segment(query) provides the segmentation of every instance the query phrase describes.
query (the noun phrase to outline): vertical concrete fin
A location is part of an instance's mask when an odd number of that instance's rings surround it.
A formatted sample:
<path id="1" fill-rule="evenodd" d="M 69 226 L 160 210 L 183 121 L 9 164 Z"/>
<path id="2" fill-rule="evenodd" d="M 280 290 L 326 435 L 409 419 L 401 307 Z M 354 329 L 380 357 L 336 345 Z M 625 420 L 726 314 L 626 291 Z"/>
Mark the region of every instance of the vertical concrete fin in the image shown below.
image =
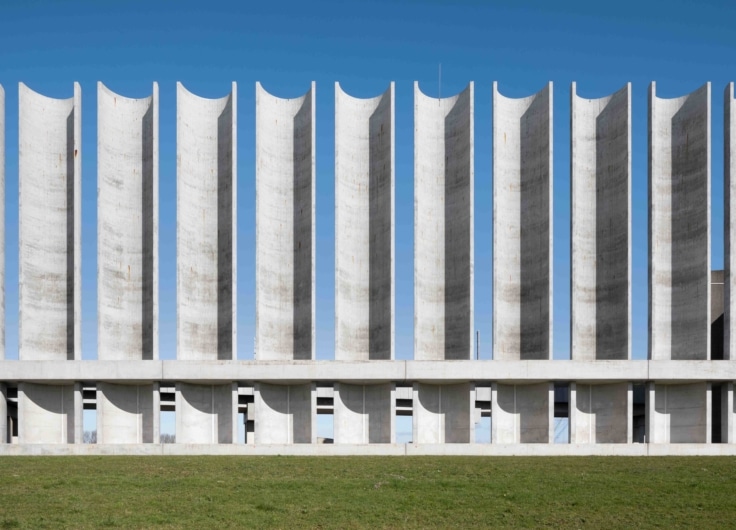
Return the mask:
<path id="1" fill-rule="evenodd" d="M 20 288 L 19 359 L 24 360 L 81 360 L 80 321 L 81 299 L 80 293 L 81 267 L 81 89 L 75 82 L 73 98 L 55 99 L 44 96 L 19 83 L 19 270 Z"/>
<path id="2" fill-rule="evenodd" d="M 158 103 L 155 92 L 147 98 L 133 99 L 120 96 L 98 82 L 98 246 L 98 360 L 149 360 L 158 358 L 156 331 L 157 327 L 156 317 L 158 302 L 157 281 L 155 277 L 158 260 L 156 237 L 158 221 L 158 203 L 156 199 L 158 144 L 154 122 Z"/>
<path id="3" fill-rule="evenodd" d="M 665 100 L 656 96 L 656 88 L 653 82 L 650 89 L 649 151 L 649 242 L 649 282 L 650 286 L 649 311 L 649 358 L 653 360 L 710 360 L 710 194 L 711 181 L 710 166 L 710 82 L 686 96 Z"/>
<path id="4" fill-rule="evenodd" d="M 189 360 L 229 360 L 236 359 L 236 213 L 236 84 L 232 84 L 233 91 L 225 97 L 213 99 L 199 97 L 186 90 L 181 83 L 177 84 L 177 358 Z"/>
<path id="5" fill-rule="evenodd" d="M 394 82 L 383 94 L 374 98 L 362 99 L 352 97 L 342 90 L 338 82 L 335 86 L 335 272 L 336 291 L 335 310 L 336 360 L 394 359 L 394 145 Z"/>
<path id="6" fill-rule="evenodd" d="M 314 358 L 315 346 L 315 281 L 315 83 L 304 96 L 292 99 L 277 98 L 267 92 L 256 82 L 256 355 L 258 360 L 308 360 Z"/>
<path id="7" fill-rule="evenodd" d="M 474 83 L 470 83 L 464 91 L 452 97 L 437 99 L 423 94 L 415 81 L 414 126 L 415 130 L 414 157 L 415 190 L 414 255 L 415 307 L 414 360 L 429 360 L 471 359 L 472 355 L 473 320 L 474 228 L 473 216 L 474 182 Z"/>
<path id="8" fill-rule="evenodd" d="M 571 328 L 572 356 L 573 360 L 630 360 L 631 326 L 630 310 L 631 306 L 631 207 L 631 89 L 629 83 L 612 95 L 596 99 L 579 98 L 574 82 L 571 89 L 571 173 L 572 237 Z"/>
<path id="9" fill-rule="evenodd" d="M 736 229 L 734 216 L 736 216 L 736 207 L 732 202 L 736 200 L 736 160 L 736 133 L 734 129 L 736 125 L 736 106 L 734 102 L 734 82 L 727 84 L 724 93 L 724 223 L 725 254 L 724 259 L 725 268 L 724 321 L 724 358 L 730 360 L 736 359 L 736 334 L 731 333 L 732 321 L 736 312 L 736 262 L 736 242 L 732 238 L 736 238 Z"/>
<path id="10" fill-rule="evenodd" d="M 5 93 L 1 84 L 0 87 L 0 360 L 5 359 L 5 251 L 5 144 Z M 4 443 L 6 438 L 1 438 L 0 443 Z M 4 424 L 0 430 L 5 428 Z M 2 437 L 2 432 L 0 432 L 0 437 Z"/>
<path id="11" fill-rule="evenodd" d="M 552 359 L 552 338 L 553 172 L 552 168 L 553 148 L 552 82 L 535 94 L 524 98 L 508 98 L 500 94 L 494 81 L 493 90 L 493 178 L 494 290 L 494 359 L 503 360 Z"/>

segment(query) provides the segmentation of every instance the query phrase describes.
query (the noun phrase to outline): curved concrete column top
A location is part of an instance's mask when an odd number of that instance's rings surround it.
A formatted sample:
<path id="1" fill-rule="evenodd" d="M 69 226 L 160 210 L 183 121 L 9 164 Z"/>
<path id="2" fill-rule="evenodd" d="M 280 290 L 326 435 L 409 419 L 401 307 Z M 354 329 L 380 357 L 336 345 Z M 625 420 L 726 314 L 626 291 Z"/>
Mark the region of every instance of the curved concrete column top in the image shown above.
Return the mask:
<path id="1" fill-rule="evenodd" d="M 0 355 L 0 359 L 5 359 L 5 93 L 1 84 L 0 87 L 0 250 Z"/>
<path id="2" fill-rule="evenodd" d="M 236 359 L 236 276 L 237 152 L 237 86 L 233 81 L 231 94 L 221 98 L 209 99 L 196 96 L 177 83 L 177 358 L 185 360 L 225 360 Z"/>
<path id="3" fill-rule="evenodd" d="M 394 268 L 394 162 L 395 158 L 394 111 L 394 82 L 381 96 L 364 99 L 352 97 L 342 90 L 339 83 L 335 83 L 335 231 L 336 287 L 335 310 L 336 360 L 394 359 L 394 301 L 395 291 Z"/>
<path id="4" fill-rule="evenodd" d="M 98 360 L 143 360 L 158 359 L 158 94 L 158 84 L 153 82 L 152 96 L 139 99 L 127 98 L 115 93 L 99 81 L 98 86 L 98 334 Z"/>
<path id="5" fill-rule="evenodd" d="M 630 82 L 612 95 L 594 99 L 578 97 L 574 81 L 571 86 L 571 169 L 572 241 L 571 326 L 572 358 L 582 360 L 631 359 L 631 86 Z"/>
<path id="6" fill-rule="evenodd" d="M 725 191 L 724 198 L 725 244 L 724 263 L 726 271 L 724 290 L 724 358 L 733 361 L 736 357 L 736 333 L 731 333 L 731 328 L 736 312 L 736 239 L 736 205 L 732 204 L 736 197 L 736 105 L 734 101 L 734 82 L 727 84 L 724 93 L 724 185 Z"/>
<path id="7" fill-rule="evenodd" d="M 81 248 L 81 89 L 78 83 L 74 83 L 74 97 L 66 99 L 47 98 L 19 82 L 19 239 L 20 313 L 19 356 L 21 360 L 81 360 L 80 324 Z"/>
<path id="8" fill-rule="evenodd" d="M 414 152 L 415 193 L 414 228 L 415 309 L 414 360 L 470 359 L 472 350 L 473 320 L 473 268 L 474 134 L 474 83 L 470 83 L 464 91 L 452 97 L 437 99 L 425 96 L 415 81 L 414 90 L 415 101 L 414 114 L 415 139 Z"/>
<path id="9" fill-rule="evenodd" d="M 710 83 L 685 96 L 665 100 L 656 96 L 656 85 L 652 82 L 649 93 L 649 280 L 650 358 L 656 360 L 706 360 L 710 358 L 710 189 L 711 185 L 710 168 Z"/>
<path id="10" fill-rule="evenodd" d="M 315 347 L 314 325 L 315 305 L 314 289 L 315 282 L 315 82 L 301 98 L 284 99 L 271 95 L 256 82 L 256 355 L 259 360 L 313 359 Z"/>
<path id="11" fill-rule="evenodd" d="M 494 295 L 494 360 L 511 360 L 552 359 L 552 352 L 553 182 L 552 160 L 553 156 L 553 141 L 552 82 L 548 84 L 536 94 L 518 99 L 502 96 L 495 81 L 493 87 L 493 171 Z"/>

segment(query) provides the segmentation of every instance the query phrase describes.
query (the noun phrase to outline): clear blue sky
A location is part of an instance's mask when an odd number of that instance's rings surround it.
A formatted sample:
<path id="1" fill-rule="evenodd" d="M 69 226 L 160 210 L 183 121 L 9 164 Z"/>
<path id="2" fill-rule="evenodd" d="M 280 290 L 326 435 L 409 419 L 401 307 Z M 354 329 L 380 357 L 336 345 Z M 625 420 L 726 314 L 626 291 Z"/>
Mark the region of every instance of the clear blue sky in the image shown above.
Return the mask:
<path id="1" fill-rule="evenodd" d="M 83 99 L 82 218 L 83 359 L 96 358 L 96 83 L 98 79 L 123 96 L 149 96 L 153 80 L 160 84 L 160 357 L 175 359 L 175 183 L 175 81 L 182 81 L 191 91 L 206 97 L 220 97 L 230 91 L 230 81 L 238 81 L 238 357 L 252 359 L 255 312 L 254 82 L 260 80 L 268 91 L 285 98 L 304 94 L 312 80 L 317 81 L 317 238 L 317 359 L 332 359 L 334 347 L 334 81 L 354 96 L 367 97 L 381 93 L 393 79 L 396 85 L 396 358 L 411 358 L 413 347 L 413 80 L 429 95 L 438 95 L 438 64 L 442 63 L 442 96 L 453 95 L 475 80 L 475 327 L 481 332 L 481 358 L 491 356 L 492 303 L 491 86 L 496 79 L 503 94 L 517 98 L 537 91 L 549 80 L 554 81 L 554 357 L 569 358 L 570 213 L 569 208 L 569 84 L 577 80 L 580 95 L 596 98 L 613 92 L 629 81 L 633 84 L 633 358 L 647 357 L 647 86 L 654 79 L 660 96 L 674 98 L 713 81 L 712 122 L 712 262 L 715 269 L 723 264 L 722 93 L 726 82 L 736 79 L 736 2 L 548 2 L 421 1 L 329 2 L 119 2 L 3 1 L 0 7 L 0 82 L 6 89 L 7 357 L 17 358 L 18 264 L 17 82 L 21 81 L 49 97 L 71 97 L 73 81 L 81 82 Z"/>

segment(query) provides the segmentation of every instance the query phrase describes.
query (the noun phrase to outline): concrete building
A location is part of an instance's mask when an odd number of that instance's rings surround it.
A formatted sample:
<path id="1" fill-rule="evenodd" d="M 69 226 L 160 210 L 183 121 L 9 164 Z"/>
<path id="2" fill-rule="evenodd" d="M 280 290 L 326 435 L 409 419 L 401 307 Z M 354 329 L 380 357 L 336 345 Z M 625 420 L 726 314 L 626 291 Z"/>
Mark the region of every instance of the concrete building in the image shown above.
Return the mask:
<path id="1" fill-rule="evenodd" d="M 736 332 L 732 332 L 732 326 L 736 325 L 736 203 L 736 140 L 736 105 L 734 101 L 734 83 L 729 83 L 724 90 L 724 223 L 724 262 L 725 268 L 724 291 L 724 358 L 729 360 L 736 359 Z"/>

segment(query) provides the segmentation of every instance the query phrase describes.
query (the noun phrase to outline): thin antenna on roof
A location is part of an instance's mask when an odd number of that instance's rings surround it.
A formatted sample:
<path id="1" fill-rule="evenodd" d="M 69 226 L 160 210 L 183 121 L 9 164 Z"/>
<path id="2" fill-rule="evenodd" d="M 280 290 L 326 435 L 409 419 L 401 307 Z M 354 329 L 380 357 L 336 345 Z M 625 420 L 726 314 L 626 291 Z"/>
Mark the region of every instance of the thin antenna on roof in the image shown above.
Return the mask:
<path id="1" fill-rule="evenodd" d="M 441 99 L 441 63 L 439 63 L 438 72 L 438 100 Z"/>

